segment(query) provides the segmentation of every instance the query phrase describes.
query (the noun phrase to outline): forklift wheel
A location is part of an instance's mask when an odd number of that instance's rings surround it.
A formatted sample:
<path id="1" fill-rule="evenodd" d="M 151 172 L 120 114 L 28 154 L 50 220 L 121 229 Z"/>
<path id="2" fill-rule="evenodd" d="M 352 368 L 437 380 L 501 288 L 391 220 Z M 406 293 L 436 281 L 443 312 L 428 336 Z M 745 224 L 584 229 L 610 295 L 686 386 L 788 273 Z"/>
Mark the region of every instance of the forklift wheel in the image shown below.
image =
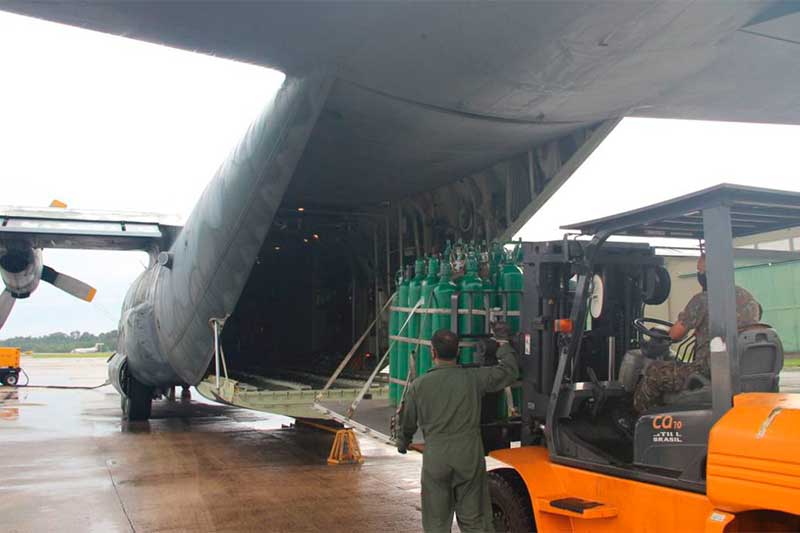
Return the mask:
<path id="1" fill-rule="evenodd" d="M 514 471 L 502 469 L 488 473 L 488 482 L 492 508 L 494 529 L 498 533 L 524 533 L 536 531 L 529 495 L 524 483 Z"/>
<path id="2" fill-rule="evenodd" d="M 145 421 L 149 419 L 151 415 L 153 389 L 139 382 L 134 377 L 129 377 L 127 398 L 122 401 L 123 412 L 127 421 Z"/>
<path id="3" fill-rule="evenodd" d="M 3 379 L 3 383 L 8 386 L 16 386 L 18 382 L 18 376 L 15 374 L 7 374 Z"/>

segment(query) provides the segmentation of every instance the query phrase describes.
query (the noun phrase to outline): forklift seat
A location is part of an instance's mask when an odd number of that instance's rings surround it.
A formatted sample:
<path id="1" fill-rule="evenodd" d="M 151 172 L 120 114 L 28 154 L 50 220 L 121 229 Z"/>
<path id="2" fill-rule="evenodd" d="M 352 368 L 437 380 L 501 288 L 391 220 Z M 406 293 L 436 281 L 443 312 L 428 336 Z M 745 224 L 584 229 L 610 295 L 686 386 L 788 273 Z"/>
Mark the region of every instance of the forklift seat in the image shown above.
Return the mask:
<path id="1" fill-rule="evenodd" d="M 774 329 L 766 325 L 761 324 L 747 328 L 739 333 L 737 348 L 740 376 L 741 392 L 779 392 L 779 374 L 783 367 L 784 359 L 783 347 L 779 337 Z M 688 386 L 686 390 L 674 393 L 668 393 L 664 395 L 664 404 L 671 406 L 711 406 L 711 381 L 701 374 L 693 374 L 687 381 Z"/>

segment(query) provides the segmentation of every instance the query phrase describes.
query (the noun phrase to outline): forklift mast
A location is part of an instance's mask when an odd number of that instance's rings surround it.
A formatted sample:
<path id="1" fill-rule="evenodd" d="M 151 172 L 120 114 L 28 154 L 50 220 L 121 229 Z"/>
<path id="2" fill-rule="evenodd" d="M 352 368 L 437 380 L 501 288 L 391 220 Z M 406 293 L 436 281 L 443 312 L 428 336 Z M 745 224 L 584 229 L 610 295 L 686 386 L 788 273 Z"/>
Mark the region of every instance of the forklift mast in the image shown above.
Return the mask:
<path id="1" fill-rule="evenodd" d="M 588 268 L 585 256 L 587 241 L 565 239 L 558 241 L 524 243 L 524 297 L 521 309 L 521 344 L 520 364 L 523 386 L 523 394 L 521 440 L 523 445 L 540 444 L 543 436 L 542 430 L 554 390 L 557 366 L 562 353 L 568 349 L 571 336 L 579 337 L 577 350 L 567 363 L 563 383 L 587 382 L 596 379 L 608 382 L 616 380 L 625 351 L 638 347 L 638 338 L 632 326 L 633 319 L 642 316 L 644 305 L 662 303 L 669 294 L 669 277 L 663 267 L 663 259 L 655 254 L 654 248 L 644 243 L 606 243 Z M 587 287 L 604 311 L 594 318 L 585 306 L 574 321 L 568 321 L 573 314 L 578 277 L 582 274 L 604 287 Z"/>

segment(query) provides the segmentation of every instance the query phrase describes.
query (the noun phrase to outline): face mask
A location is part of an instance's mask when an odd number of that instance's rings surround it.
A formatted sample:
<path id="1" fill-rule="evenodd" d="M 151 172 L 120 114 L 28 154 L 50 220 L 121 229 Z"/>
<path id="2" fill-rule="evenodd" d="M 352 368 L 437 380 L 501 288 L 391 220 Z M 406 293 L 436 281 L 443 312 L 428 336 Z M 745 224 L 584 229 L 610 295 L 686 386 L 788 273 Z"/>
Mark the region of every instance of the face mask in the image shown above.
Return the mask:
<path id="1" fill-rule="evenodd" d="M 697 280 L 698 282 L 701 286 L 704 293 L 707 289 L 707 282 L 706 273 L 704 272 L 697 272 Z"/>

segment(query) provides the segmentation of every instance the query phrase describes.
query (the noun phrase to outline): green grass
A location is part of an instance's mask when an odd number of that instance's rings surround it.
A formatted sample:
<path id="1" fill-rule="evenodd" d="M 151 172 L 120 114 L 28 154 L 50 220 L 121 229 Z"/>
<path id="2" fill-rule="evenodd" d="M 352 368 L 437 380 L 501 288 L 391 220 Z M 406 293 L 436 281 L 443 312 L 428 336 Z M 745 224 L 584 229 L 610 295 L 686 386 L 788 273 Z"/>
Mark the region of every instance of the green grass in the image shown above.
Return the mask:
<path id="1" fill-rule="evenodd" d="M 60 358 L 103 358 L 107 359 L 111 354 L 113 352 L 100 352 L 96 353 L 81 354 L 69 353 L 35 353 L 31 355 L 35 359 Z"/>
<path id="2" fill-rule="evenodd" d="M 784 368 L 800 368 L 800 357 L 787 357 L 784 361 Z"/>

